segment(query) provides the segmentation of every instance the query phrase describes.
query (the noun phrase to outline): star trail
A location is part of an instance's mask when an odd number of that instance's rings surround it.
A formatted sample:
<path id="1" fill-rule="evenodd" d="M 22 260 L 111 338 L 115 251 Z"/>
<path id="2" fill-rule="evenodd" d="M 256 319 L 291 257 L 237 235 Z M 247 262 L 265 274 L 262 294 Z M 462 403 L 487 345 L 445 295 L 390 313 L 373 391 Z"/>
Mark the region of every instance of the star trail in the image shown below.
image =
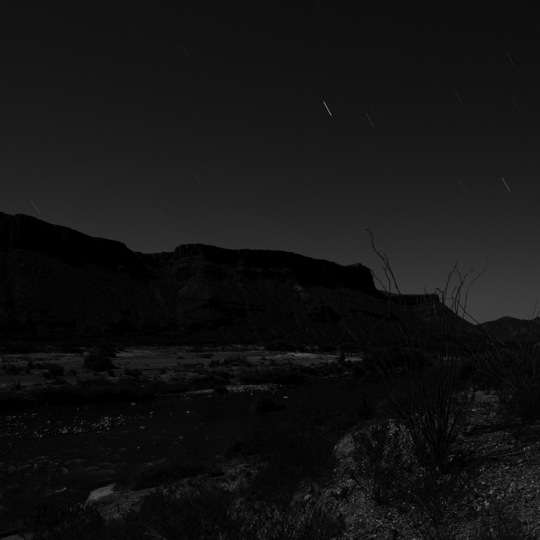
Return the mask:
<path id="1" fill-rule="evenodd" d="M 468 309 L 481 322 L 507 315 L 525 319 L 531 316 L 540 292 L 540 247 L 534 232 L 539 218 L 538 87 L 540 82 L 534 18 L 521 6 L 495 3 L 482 7 L 416 6 L 361 2 L 352 9 L 323 0 L 260 4 L 247 2 L 182 2 L 173 7 L 137 2 L 124 6 L 114 0 L 105 6 L 17 6 L 1 23 L 0 212 L 28 214 L 96 236 L 122 241 L 132 250 L 146 252 L 172 251 L 180 243 L 205 243 L 222 247 L 284 250 L 345 264 L 363 263 L 380 275 L 382 271 L 364 230 L 373 230 L 378 246 L 387 253 L 403 293 L 422 293 L 443 286 L 456 261 L 462 270 L 486 271 L 470 290 Z"/>

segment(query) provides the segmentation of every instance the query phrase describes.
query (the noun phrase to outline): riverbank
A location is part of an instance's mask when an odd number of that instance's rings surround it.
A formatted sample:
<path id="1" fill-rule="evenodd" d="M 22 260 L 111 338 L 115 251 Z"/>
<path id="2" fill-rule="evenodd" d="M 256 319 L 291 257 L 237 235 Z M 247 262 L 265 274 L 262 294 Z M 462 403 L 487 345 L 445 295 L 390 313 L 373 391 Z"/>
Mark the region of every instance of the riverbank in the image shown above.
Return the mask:
<path id="1" fill-rule="evenodd" d="M 249 443 L 242 434 L 254 425 L 266 421 L 269 414 L 282 419 L 302 408 L 311 408 L 344 396 L 338 383 L 349 380 L 348 391 L 353 400 L 361 385 L 352 374 L 352 366 L 361 359 L 345 362 L 333 356 L 269 353 L 265 351 L 215 351 L 156 350 L 154 361 L 151 349 L 131 349 L 117 352 L 113 374 L 106 372 L 97 375 L 83 370 L 83 356 L 41 355 L 42 360 L 15 355 L 5 358 L 5 364 L 23 367 L 28 362 L 46 361 L 65 367 L 62 385 L 35 372 L 20 374 L 20 384 L 13 390 L 4 379 L 4 396 L 11 392 L 27 401 L 26 408 L 0 413 L 0 430 L 4 444 L 0 453 L 0 468 L 5 479 L 2 500 L 12 501 L 3 511 L 4 531 L 18 518 L 11 510 L 16 504 L 23 519 L 23 508 L 47 494 L 64 493 L 76 501 L 84 501 L 93 490 L 113 484 L 130 492 L 145 484 L 159 484 L 159 469 L 170 463 L 182 463 L 177 474 L 206 474 L 232 455 L 249 453 Z M 111 402 L 66 403 L 66 396 L 89 399 L 84 388 L 118 388 L 125 385 L 149 398 Z M 47 406 L 31 407 L 29 402 L 37 388 L 42 397 L 48 395 Z"/>
<path id="2" fill-rule="evenodd" d="M 79 405 L 103 402 L 139 401 L 153 398 L 158 395 L 170 395 L 205 389 L 227 392 L 228 387 L 249 384 L 299 384 L 312 378 L 353 373 L 355 367 L 361 360 L 360 356 L 341 357 L 316 353 L 289 353 L 269 352 L 262 349 L 230 348 L 216 350 L 208 349 L 202 351 L 183 348 L 131 348 L 115 352 L 114 357 L 110 359 L 111 367 L 96 374 L 84 365 L 89 352 L 84 350 L 77 354 L 65 354 L 53 352 L 5 355 L 0 358 L 0 410 L 7 411 L 42 405 Z"/>

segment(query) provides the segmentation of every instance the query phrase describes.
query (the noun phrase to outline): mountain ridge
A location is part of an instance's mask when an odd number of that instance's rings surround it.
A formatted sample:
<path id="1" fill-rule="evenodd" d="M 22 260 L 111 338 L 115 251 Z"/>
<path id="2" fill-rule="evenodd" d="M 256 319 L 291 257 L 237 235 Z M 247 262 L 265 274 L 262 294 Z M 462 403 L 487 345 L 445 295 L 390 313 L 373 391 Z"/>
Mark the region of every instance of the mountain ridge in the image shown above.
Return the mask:
<path id="1" fill-rule="evenodd" d="M 29 339 L 96 336 L 106 335 L 156 339 L 257 343 L 279 340 L 309 343 L 356 341 L 372 337 L 375 329 L 383 335 L 395 332 L 398 318 L 397 311 L 409 305 L 419 307 L 411 311 L 424 317 L 439 300 L 438 295 L 404 295 L 398 298 L 376 289 L 371 269 L 359 263 L 346 266 L 289 252 L 251 249 L 234 250 L 201 244 L 180 244 L 174 251 L 148 254 L 132 251 L 122 242 L 89 236 L 64 226 L 50 224 L 33 217 L 20 214 L 12 215 L 0 213 L 0 336 L 21 336 Z M 451 311 L 440 304 L 436 311 Z"/>

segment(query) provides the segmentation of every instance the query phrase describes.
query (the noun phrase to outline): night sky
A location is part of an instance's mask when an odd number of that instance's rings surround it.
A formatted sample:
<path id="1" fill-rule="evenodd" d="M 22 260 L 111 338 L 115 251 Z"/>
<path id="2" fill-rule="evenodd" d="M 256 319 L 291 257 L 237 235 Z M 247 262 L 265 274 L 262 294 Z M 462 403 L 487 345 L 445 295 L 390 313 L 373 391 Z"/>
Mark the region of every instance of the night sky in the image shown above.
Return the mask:
<path id="1" fill-rule="evenodd" d="M 377 247 L 388 255 L 402 293 L 418 293 L 443 288 L 456 261 L 461 272 L 485 273 L 470 287 L 467 309 L 480 323 L 506 315 L 530 319 L 540 298 L 539 205 L 540 198 L 539 61 L 535 20 L 526 3 L 470 2 L 465 10 L 453 3 L 358 1 L 353 4 L 326 0 L 275 2 L 242 1 L 116 2 L 98 3 L 13 2 L 0 23 L 0 212 L 27 214 L 92 235 L 121 241 L 133 250 L 147 253 L 169 251 L 184 243 L 203 243 L 222 247 L 282 250 L 345 264 L 362 262 L 382 278 L 381 263 L 372 250 L 366 228 L 373 230 Z"/>

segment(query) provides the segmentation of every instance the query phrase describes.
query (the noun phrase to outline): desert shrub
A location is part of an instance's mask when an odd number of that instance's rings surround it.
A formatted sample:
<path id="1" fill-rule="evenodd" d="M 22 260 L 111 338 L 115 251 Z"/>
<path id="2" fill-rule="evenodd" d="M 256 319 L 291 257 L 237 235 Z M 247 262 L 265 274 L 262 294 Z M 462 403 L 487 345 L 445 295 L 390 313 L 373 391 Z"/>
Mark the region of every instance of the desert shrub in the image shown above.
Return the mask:
<path id="1" fill-rule="evenodd" d="M 416 537 L 425 539 L 448 540 L 459 538 L 464 526 L 469 524 L 477 519 L 478 513 L 475 509 L 474 498 L 474 477 L 470 477 L 466 474 L 452 474 L 442 475 L 433 470 L 417 469 L 413 475 L 407 477 L 397 484 L 394 494 L 393 504 L 403 516 Z"/>
<path id="2" fill-rule="evenodd" d="M 460 459 L 457 443 L 464 428 L 474 397 L 471 380 L 460 386 L 459 373 L 460 359 L 464 356 L 468 346 L 467 340 L 461 338 L 466 327 L 460 313 L 464 316 L 468 290 L 465 296 L 465 302 L 462 301 L 462 291 L 467 275 L 462 276 L 456 267 L 448 276 L 445 290 L 438 289 L 442 296 L 442 304 L 450 302 L 451 310 L 442 312 L 433 327 L 422 326 L 418 318 L 410 311 L 390 301 L 387 309 L 400 317 L 399 332 L 392 347 L 372 347 L 371 353 L 364 360 L 372 363 L 384 380 L 387 392 L 387 402 L 386 413 L 407 429 L 412 439 L 417 457 L 421 463 L 439 472 L 445 472 Z M 393 280 L 396 290 L 400 291 L 386 255 L 376 250 L 373 240 L 373 234 L 369 231 L 373 248 L 384 264 L 384 270 L 389 282 Z M 458 282 L 449 299 L 448 294 L 450 283 L 457 274 Z"/>
<path id="3" fill-rule="evenodd" d="M 125 367 L 122 372 L 123 376 L 128 377 L 137 378 L 142 377 L 143 373 L 140 369 L 136 368 L 131 368 Z"/>
<path id="4" fill-rule="evenodd" d="M 63 366 L 56 364 L 48 364 L 47 370 L 51 378 L 55 379 L 56 377 L 60 377 L 64 375 L 64 371 L 65 371 Z"/>
<path id="5" fill-rule="evenodd" d="M 96 346 L 96 350 L 100 352 L 103 355 L 107 356 L 111 358 L 116 358 L 117 348 L 112 341 L 105 339 L 98 341 Z"/>
<path id="6" fill-rule="evenodd" d="M 145 498 L 138 510 L 133 510 L 126 514 L 117 528 L 116 538 L 122 539 L 135 538 L 181 538 L 187 540 L 197 540 L 217 538 L 229 538 L 229 534 L 236 532 L 235 521 L 231 514 L 230 509 L 234 500 L 234 496 L 226 491 L 218 489 L 199 489 L 177 496 L 162 489 L 158 489 Z"/>
<path id="7" fill-rule="evenodd" d="M 408 430 L 413 440 L 417 455 L 423 464 L 428 464 L 443 471 L 457 459 L 458 454 L 457 445 L 474 399 L 474 394 L 469 386 L 460 395 L 456 395 L 457 385 L 457 370 L 453 361 L 431 369 L 421 374 L 408 375 L 401 381 L 394 381 L 388 392 L 387 412 Z"/>
<path id="8" fill-rule="evenodd" d="M 502 405 L 507 412 L 525 422 L 534 421 L 540 419 L 540 354 L 536 351 L 519 350 L 515 352 L 503 349 L 494 351 L 487 357 L 484 369 L 493 385 Z"/>
<path id="9" fill-rule="evenodd" d="M 115 367 L 110 357 L 101 351 L 95 351 L 85 356 L 84 361 L 84 366 L 87 370 L 95 372 L 101 372 L 106 371 L 110 369 L 114 369 Z"/>
<path id="10" fill-rule="evenodd" d="M 22 371 L 22 367 L 12 364 L 5 364 L 3 365 L 4 373 L 7 375 L 13 376 L 14 375 L 19 375 Z"/>
<path id="11" fill-rule="evenodd" d="M 228 394 L 229 392 L 227 385 L 223 382 L 219 381 L 221 382 L 217 382 L 214 384 L 213 391 L 217 394 Z"/>
<path id="12" fill-rule="evenodd" d="M 362 487 L 376 504 L 381 505 L 389 504 L 397 486 L 406 471 L 410 469 L 411 463 L 406 462 L 411 459 L 405 456 L 403 441 L 398 428 L 391 422 L 386 420 L 370 423 L 364 428 L 354 432 L 351 436 L 353 445 L 352 457 L 354 462 L 353 477 L 356 483 Z"/>
<path id="13" fill-rule="evenodd" d="M 458 376 L 460 380 L 467 380 L 472 379 L 476 376 L 478 371 L 476 362 L 471 358 L 467 358 L 461 362 L 459 369 Z"/>
<path id="14" fill-rule="evenodd" d="M 306 502 L 282 497 L 280 498 L 261 501 L 255 499 L 245 498 L 241 499 L 242 511 L 237 522 L 237 530 L 226 536 L 227 539 L 236 537 L 247 540 L 327 540 L 341 538 L 345 530 L 345 521 L 342 515 L 334 513 L 331 508 L 319 503 L 319 499 L 315 497 Z"/>
<path id="15" fill-rule="evenodd" d="M 352 434 L 353 446 L 353 477 L 356 482 L 378 505 L 391 505 L 401 513 L 416 537 L 428 539 L 456 538 L 460 527 L 477 516 L 472 499 L 475 477 L 464 474 L 449 474 L 443 475 L 437 470 L 422 468 L 416 458 L 414 445 L 406 429 L 392 421 L 386 420 L 382 422 L 376 422 Z M 463 514 L 463 508 L 468 508 L 467 512 Z"/>
<path id="16" fill-rule="evenodd" d="M 223 360 L 223 366 L 240 366 L 251 367 L 252 363 L 243 355 L 238 354 L 229 357 Z M 217 364 L 213 364 L 214 366 Z"/>
<path id="17" fill-rule="evenodd" d="M 357 370 L 364 375 L 371 378 L 381 378 L 383 371 L 388 372 L 388 364 L 381 359 L 381 355 L 374 351 L 369 351 L 364 354 L 363 360 L 361 364 L 362 369 Z"/>

